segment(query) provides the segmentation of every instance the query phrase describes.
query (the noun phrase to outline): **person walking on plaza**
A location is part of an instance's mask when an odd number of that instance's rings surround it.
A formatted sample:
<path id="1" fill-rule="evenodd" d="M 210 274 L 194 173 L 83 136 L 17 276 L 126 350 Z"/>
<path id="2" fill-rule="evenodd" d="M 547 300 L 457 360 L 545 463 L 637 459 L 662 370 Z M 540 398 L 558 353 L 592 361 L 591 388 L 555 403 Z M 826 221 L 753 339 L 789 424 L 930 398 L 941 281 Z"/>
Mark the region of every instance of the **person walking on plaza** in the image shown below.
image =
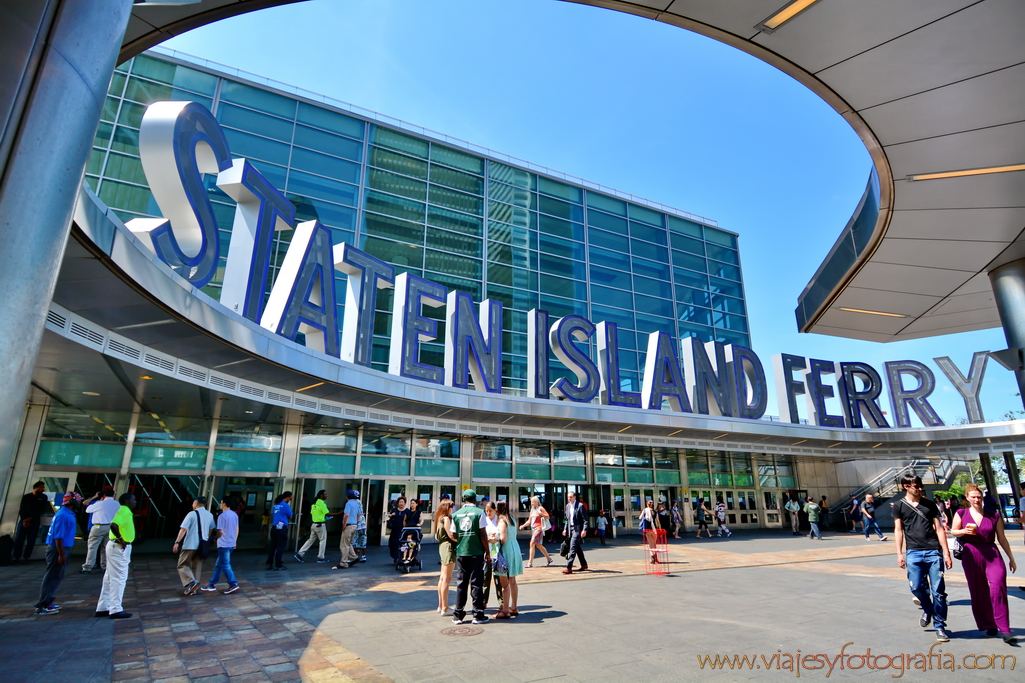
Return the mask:
<path id="1" fill-rule="evenodd" d="M 802 507 L 796 497 L 791 497 L 787 502 L 784 507 L 789 514 L 791 523 L 792 533 L 795 537 L 801 535 L 799 529 L 799 514 Z"/>
<path id="2" fill-rule="evenodd" d="M 340 543 L 340 562 L 332 568 L 336 570 L 348 568 L 360 559 L 360 554 L 353 549 L 353 541 L 357 528 L 358 523 L 363 515 L 363 511 L 358 492 L 350 489 L 347 493 L 347 501 L 342 513 L 342 533 Z"/>
<path id="3" fill-rule="evenodd" d="M 923 612 L 919 624 L 924 629 L 932 621 L 936 631 L 936 639 L 940 642 L 950 641 L 946 630 L 947 600 L 943 570 L 952 568 L 952 560 L 939 518 L 940 512 L 934 503 L 923 496 L 921 479 L 917 476 L 903 475 L 900 486 L 907 492 L 893 507 L 895 530 L 895 540 L 899 568 L 906 569 L 911 591 L 919 601 Z"/>
<path id="4" fill-rule="evenodd" d="M 19 522 L 15 536 L 12 557 L 13 562 L 30 560 L 39 532 L 42 516 L 54 513 L 53 507 L 45 493 L 45 482 L 37 481 L 30 492 L 22 497 L 19 508 Z"/>
<path id="5" fill-rule="evenodd" d="M 53 517 L 46 540 L 47 547 L 45 557 L 46 567 L 41 584 L 39 600 L 35 605 L 35 615 L 47 615 L 59 612 L 62 606 L 54 604 L 55 594 L 64 577 L 69 552 L 75 542 L 77 524 L 76 515 L 83 497 L 76 493 L 67 493 L 64 497 L 62 506 Z"/>
<path id="6" fill-rule="evenodd" d="M 822 536 L 819 527 L 819 517 L 821 509 L 812 496 L 808 496 L 803 509 L 807 516 L 810 526 L 809 539 L 815 539 L 822 540 Z"/>
<path id="7" fill-rule="evenodd" d="M 120 619 L 131 618 L 131 614 L 123 610 L 123 596 L 127 581 L 131 557 L 132 544 L 135 538 L 134 515 L 133 511 L 136 505 L 136 497 L 130 493 L 125 493 L 119 499 L 119 508 L 112 521 L 105 550 L 108 565 L 103 577 L 100 593 L 95 612 L 95 617 L 108 617 L 112 619 Z"/>
<path id="8" fill-rule="evenodd" d="M 356 529 L 353 538 L 353 548 L 359 557 L 359 562 L 363 563 L 367 562 L 367 555 L 366 551 L 367 545 L 367 519 L 360 500 L 360 495 L 358 491 L 354 491 L 355 495 L 355 499 L 359 502 L 361 513 L 356 524 Z"/>
<path id="9" fill-rule="evenodd" d="M 820 528 L 828 528 L 830 523 L 829 509 L 826 496 L 822 495 L 819 502 L 820 510 Z"/>
<path id="10" fill-rule="evenodd" d="M 287 544 L 289 521 L 293 514 L 290 504 L 292 497 L 292 491 L 286 491 L 275 498 L 271 511 L 270 530 L 270 541 L 266 563 L 266 570 L 287 570 L 282 561 L 284 551 Z"/>
<path id="11" fill-rule="evenodd" d="M 483 593 L 484 564 L 491 561 L 487 538 L 482 521 L 483 512 L 476 504 L 476 492 L 467 488 L 462 495 L 463 506 L 451 516 L 457 533 L 456 562 L 459 571 L 457 587 L 457 599 L 452 620 L 454 624 L 462 624 L 465 614 L 468 591 L 472 599 L 473 624 L 482 624 L 490 621 L 484 611 L 485 606 Z"/>
<path id="12" fill-rule="evenodd" d="M 495 576 L 500 580 L 503 603 L 495 618 L 502 619 L 518 617 L 518 586 L 517 577 L 523 573 L 523 565 L 521 553 L 515 534 L 516 526 L 509 513 L 507 501 L 498 501 L 497 506 L 499 537 L 499 554 L 495 559 Z"/>
<path id="13" fill-rule="evenodd" d="M 659 563 L 656 546 L 657 538 L 657 530 L 662 528 L 659 518 L 655 511 L 653 501 L 648 499 L 639 516 L 639 529 L 651 555 L 651 562 L 657 564 Z"/>
<path id="14" fill-rule="evenodd" d="M 211 513 L 205 508 L 206 498 L 198 495 L 192 502 L 193 512 L 185 516 L 179 529 L 177 537 L 172 549 L 178 556 L 177 570 L 185 595 L 194 595 L 199 588 L 203 562 L 205 558 L 202 545 L 207 547 L 216 528 L 216 523 Z"/>
<path id="15" fill-rule="evenodd" d="M 673 528 L 673 537 L 676 539 L 680 539 L 680 532 L 683 526 L 683 518 L 677 500 L 672 500 L 671 516 L 671 520 Z M 599 534 L 602 538 L 602 543 L 604 546 L 604 534 Z M 599 530 L 604 532 L 604 527 Z"/>
<path id="16" fill-rule="evenodd" d="M 437 589 L 438 593 L 438 604 L 437 613 L 448 616 L 451 612 L 448 604 L 449 590 L 456 561 L 456 546 L 457 538 L 453 533 L 454 529 L 452 517 L 453 503 L 449 498 L 440 502 L 434 518 L 434 535 L 439 545 L 439 554 L 441 567 Z"/>
<path id="17" fill-rule="evenodd" d="M 101 491 L 82 503 L 86 506 L 85 513 L 92 515 L 91 524 L 87 541 L 87 555 L 79 573 L 91 573 L 98 556 L 101 569 L 106 570 L 106 560 L 105 547 L 109 538 L 110 525 L 120 506 L 115 496 L 115 491 L 113 487 L 104 487 Z"/>
<path id="18" fill-rule="evenodd" d="M 231 565 L 231 555 L 237 544 L 238 528 L 238 515 L 233 511 L 234 499 L 229 495 L 223 498 L 220 505 L 221 511 L 217 518 L 216 527 L 217 559 L 214 570 L 209 582 L 201 590 L 209 592 L 215 592 L 222 573 L 224 574 L 228 587 L 223 594 L 231 594 L 240 590 L 238 582 Z"/>
<path id="19" fill-rule="evenodd" d="M 984 511 L 983 495 L 978 485 L 970 484 L 965 488 L 970 508 L 958 510 L 951 532 L 962 544 L 961 564 L 968 584 L 973 614 L 978 628 L 991 637 L 999 635 L 1009 644 L 1017 644 L 1009 625 L 1006 567 L 997 547 L 998 542 L 1006 555 L 1011 572 L 1016 572 L 1016 562 L 1004 532 L 1004 524 L 1000 514 Z"/>
<path id="20" fill-rule="evenodd" d="M 715 516 L 718 527 L 717 532 L 717 537 L 721 537 L 725 533 L 727 537 L 733 536 L 726 523 L 727 508 L 721 496 L 718 496 L 716 505 L 715 506 Z"/>
<path id="21" fill-rule="evenodd" d="M 596 519 L 596 534 L 599 540 L 601 546 L 606 546 L 606 539 L 608 523 L 605 510 L 600 510 L 600 511 Z"/>
<path id="22" fill-rule="evenodd" d="M 701 538 L 701 532 L 703 528 L 707 534 L 707 538 L 711 538 L 710 528 L 708 522 L 712 518 L 712 513 L 707 507 L 703 498 L 698 498 L 694 508 L 695 523 L 697 528 L 696 538 Z"/>
<path id="23" fill-rule="evenodd" d="M 310 509 L 311 527 L 309 538 L 301 548 L 293 555 L 298 562 L 303 563 L 306 552 L 317 542 L 318 546 L 318 563 L 326 563 L 327 534 L 326 527 L 326 519 L 333 516 L 330 512 L 326 503 L 327 494 L 326 490 L 320 490 L 316 495 L 315 500 Z"/>
<path id="24" fill-rule="evenodd" d="M 865 540 L 870 540 L 870 532 L 874 530 L 880 541 L 884 542 L 888 540 L 879 527 L 876 517 L 876 507 L 874 504 L 874 494 L 866 494 L 864 502 L 861 507 L 864 520 L 865 536 Z"/>
<path id="25" fill-rule="evenodd" d="M 862 522 L 862 530 L 864 530 L 863 518 L 861 508 L 861 503 L 853 492 L 850 496 L 851 500 L 851 506 L 849 510 L 849 518 L 851 522 L 850 533 L 857 533 L 858 529 L 858 524 Z"/>
<path id="26" fill-rule="evenodd" d="M 579 554 L 579 571 L 587 571 L 588 565 L 582 547 L 582 540 L 587 537 L 588 523 L 587 513 L 582 503 L 577 500 L 575 492 L 569 491 L 568 496 L 568 502 L 565 508 L 565 527 L 562 535 L 569 538 L 570 545 L 566 568 L 561 573 L 572 574 L 574 561 Z"/>
<path id="27" fill-rule="evenodd" d="M 543 545 L 544 534 L 547 529 L 551 527 L 550 515 L 541 504 L 539 496 L 531 496 L 530 501 L 531 508 L 528 519 L 519 529 L 524 529 L 529 526 L 531 533 L 529 545 L 528 561 L 526 567 L 532 567 L 535 553 L 535 549 L 539 549 L 547 561 L 546 566 L 551 566 L 553 559 Z"/>

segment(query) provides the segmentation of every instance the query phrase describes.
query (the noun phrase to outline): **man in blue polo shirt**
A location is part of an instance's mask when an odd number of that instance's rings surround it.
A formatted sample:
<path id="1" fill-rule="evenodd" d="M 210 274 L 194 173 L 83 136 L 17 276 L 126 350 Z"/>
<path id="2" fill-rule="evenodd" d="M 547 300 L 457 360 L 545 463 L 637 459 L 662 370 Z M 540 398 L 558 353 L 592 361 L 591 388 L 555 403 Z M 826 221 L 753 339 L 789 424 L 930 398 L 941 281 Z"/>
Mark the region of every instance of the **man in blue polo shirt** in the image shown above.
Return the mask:
<path id="1" fill-rule="evenodd" d="M 53 603 L 56 591 L 64 577 L 69 551 L 74 546 L 77 524 L 76 514 L 83 498 L 77 493 L 67 493 L 63 499 L 63 505 L 54 516 L 46 539 L 47 547 L 45 556 L 46 568 L 41 584 L 39 601 L 35 605 L 35 615 L 47 615 L 59 612 L 61 607 Z"/>

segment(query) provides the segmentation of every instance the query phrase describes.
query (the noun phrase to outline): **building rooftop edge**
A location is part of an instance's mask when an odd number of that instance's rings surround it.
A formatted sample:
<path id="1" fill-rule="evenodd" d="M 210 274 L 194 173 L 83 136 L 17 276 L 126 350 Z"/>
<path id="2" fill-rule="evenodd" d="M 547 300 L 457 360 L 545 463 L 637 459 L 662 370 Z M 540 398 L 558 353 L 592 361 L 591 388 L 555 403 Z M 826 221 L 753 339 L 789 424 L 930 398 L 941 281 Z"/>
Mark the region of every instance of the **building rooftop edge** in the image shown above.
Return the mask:
<path id="1" fill-rule="evenodd" d="M 612 188 L 479 145 L 346 102 L 257 74 L 188 53 L 159 45 L 151 48 L 142 54 L 149 53 L 193 67 L 199 67 L 219 76 L 234 78 L 259 87 L 270 89 L 291 97 L 297 97 L 319 105 L 325 105 L 340 112 L 353 115 L 369 122 L 382 124 L 403 130 L 431 140 L 457 148 L 557 180 L 567 181 L 575 185 L 710 227 L 740 237 L 739 233 L 720 227 L 715 220 Z"/>

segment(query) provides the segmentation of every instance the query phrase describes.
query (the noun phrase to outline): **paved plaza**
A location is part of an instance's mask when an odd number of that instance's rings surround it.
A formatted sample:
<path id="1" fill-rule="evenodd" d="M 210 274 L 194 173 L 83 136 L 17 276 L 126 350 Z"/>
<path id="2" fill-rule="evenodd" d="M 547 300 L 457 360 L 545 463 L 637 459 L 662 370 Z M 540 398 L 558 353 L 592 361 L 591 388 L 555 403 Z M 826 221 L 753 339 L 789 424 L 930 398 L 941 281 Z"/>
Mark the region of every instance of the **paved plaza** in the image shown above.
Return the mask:
<path id="1" fill-rule="evenodd" d="M 1019 681 L 1025 668 L 1025 650 L 984 636 L 974 628 L 966 585 L 958 565 L 947 574 L 952 642 L 934 646 L 934 632 L 920 628 L 903 571 L 897 568 L 892 543 L 866 542 L 861 535 L 835 533 L 820 542 L 773 531 L 737 532 L 733 538 L 671 541 L 669 576 L 647 576 L 637 537 L 619 539 L 603 548 L 588 542 L 589 572 L 565 576 L 559 567 L 528 569 L 521 581 L 519 618 L 485 624 L 476 635 L 446 635 L 453 623 L 435 613 L 437 569 L 435 548 L 424 547 L 425 571 L 404 575 L 392 571 L 386 549 L 372 548 L 369 562 L 350 570 L 331 571 L 328 565 L 289 563 L 289 571 L 265 572 L 262 553 L 240 553 L 234 562 L 243 590 L 231 596 L 211 592 L 182 597 L 171 555 L 138 554 L 133 561 L 124 606 L 136 616 L 119 622 L 92 617 L 102 575 L 69 573 L 59 592 L 60 614 L 42 617 L 31 615 L 43 563 L 0 568 L 0 658 L 4 683 L 125 681 L 135 683 L 310 681 L 713 681 L 870 678 L 880 680 Z M 1011 627 L 1025 641 L 1025 576 L 1010 579 Z M 1020 560 L 1025 560 L 1020 531 L 1009 533 Z"/>

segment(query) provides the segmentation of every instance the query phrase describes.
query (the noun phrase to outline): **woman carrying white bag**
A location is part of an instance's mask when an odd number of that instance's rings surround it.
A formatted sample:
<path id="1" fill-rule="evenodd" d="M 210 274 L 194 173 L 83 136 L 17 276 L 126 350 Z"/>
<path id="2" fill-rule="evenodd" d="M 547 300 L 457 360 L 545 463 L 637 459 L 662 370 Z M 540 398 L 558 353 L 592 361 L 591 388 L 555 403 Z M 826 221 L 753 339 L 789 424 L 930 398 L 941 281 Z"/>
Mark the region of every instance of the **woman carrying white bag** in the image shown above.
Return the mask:
<path id="1" fill-rule="evenodd" d="M 546 566 L 551 566 L 553 560 L 543 545 L 544 533 L 548 531 L 551 527 L 550 515 L 541 505 L 539 497 L 533 496 L 531 500 L 531 510 L 528 520 L 518 528 L 523 529 L 530 527 L 531 533 L 527 568 L 532 567 L 535 552 L 535 548 L 540 550 L 548 562 Z"/>

